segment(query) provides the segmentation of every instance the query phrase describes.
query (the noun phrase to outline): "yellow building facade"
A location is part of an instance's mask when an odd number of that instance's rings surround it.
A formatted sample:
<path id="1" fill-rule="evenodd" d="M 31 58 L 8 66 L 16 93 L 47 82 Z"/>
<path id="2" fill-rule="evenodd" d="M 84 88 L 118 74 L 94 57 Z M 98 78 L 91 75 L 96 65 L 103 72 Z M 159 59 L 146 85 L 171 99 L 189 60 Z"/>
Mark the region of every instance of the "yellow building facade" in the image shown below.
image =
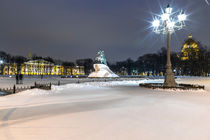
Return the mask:
<path id="1" fill-rule="evenodd" d="M 192 35 L 189 35 L 187 40 L 185 42 L 183 46 L 181 51 L 182 55 L 181 56 L 181 60 L 184 60 L 182 61 L 188 60 L 192 57 L 198 59 L 199 51 L 198 43 L 192 38 Z"/>
<path id="2" fill-rule="evenodd" d="M 61 65 L 56 65 L 53 63 L 43 60 L 30 60 L 19 66 L 18 65 L 14 63 L 15 64 L 9 64 L 9 63 L 4 65 L 3 70 L 3 75 L 16 75 L 18 71 L 18 69 L 20 69 L 20 73 L 24 75 L 84 75 L 84 68 L 85 67 L 81 66 L 65 67 Z"/>

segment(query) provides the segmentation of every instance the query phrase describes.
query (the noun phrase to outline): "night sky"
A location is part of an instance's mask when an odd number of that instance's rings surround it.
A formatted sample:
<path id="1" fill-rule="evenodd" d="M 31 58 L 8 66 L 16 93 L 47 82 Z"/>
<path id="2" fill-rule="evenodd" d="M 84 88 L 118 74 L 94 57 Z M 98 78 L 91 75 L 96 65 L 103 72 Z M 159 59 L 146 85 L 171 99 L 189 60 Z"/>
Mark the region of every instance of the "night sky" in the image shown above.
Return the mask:
<path id="1" fill-rule="evenodd" d="M 57 59 L 72 61 L 79 58 L 94 58 L 98 50 L 104 50 L 108 61 L 114 62 L 131 58 L 135 60 L 141 55 L 148 53 L 153 53 L 158 51 L 161 47 L 165 46 L 166 42 L 163 36 L 153 33 L 151 27 L 152 13 L 160 13 L 160 6 L 165 6 L 169 3 L 173 4 L 174 9 L 185 9 L 188 15 L 189 14 L 186 28 L 173 34 L 171 46 L 173 51 L 180 51 L 182 44 L 190 32 L 195 39 L 199 40 L 205 45 L 210 46 L 210 7 L 206 4 L 205 0 L 173 0 L 175 1 L 157 0 L 0 0 L 0 50 L 5 51 L 13 55 L 19 55 L 28 56 L 29 51 L 30 53 L 45 56 L 50 56 Z"/>

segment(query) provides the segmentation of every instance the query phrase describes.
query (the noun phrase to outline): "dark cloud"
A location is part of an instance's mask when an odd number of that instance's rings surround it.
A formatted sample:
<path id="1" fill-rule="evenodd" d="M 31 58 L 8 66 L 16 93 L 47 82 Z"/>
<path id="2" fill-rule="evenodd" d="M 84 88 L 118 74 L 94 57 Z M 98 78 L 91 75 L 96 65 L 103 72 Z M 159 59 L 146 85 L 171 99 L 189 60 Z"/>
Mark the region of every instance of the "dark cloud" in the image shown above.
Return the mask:
<path id="1" fill-rule="evenodd" d="M 101 49 L 104 50 L 108 60 L 115 61 L 125 59 L 129 57 L 135 59 L 139 56 L 145 53 L 155 52 L 165 45 L 164 38 L 151 32 L 149 28 L 150 24 L 148 21 L 152 19 L 151 11 L 157 13 L 160 11 L 160 5 L 166 5 L 168 1 L 146 0 L 0 0 L 0 49 L 14 54 L 27 56 L 28 52 L 34 53 L 45 56 L 51 56 L 60 59 L 72 61 L 78 58 L 85 58 L 89 57 L 94 58 L 97 51 Z M 187 10 L 190 14 L 186 29 L 178 32 L 173 35 L 172 46 L 172 50 L 179 51 L 184 40 L 190 32 L 194 37 L 202 42 L 203 44 L 210 45 L 209 33 L 210 27 L 210 7 L 206 4 L 204 0 L 185 0 L 187 1 L 177 0 L 172 2 L 175 8 L 182 8 Z"/>

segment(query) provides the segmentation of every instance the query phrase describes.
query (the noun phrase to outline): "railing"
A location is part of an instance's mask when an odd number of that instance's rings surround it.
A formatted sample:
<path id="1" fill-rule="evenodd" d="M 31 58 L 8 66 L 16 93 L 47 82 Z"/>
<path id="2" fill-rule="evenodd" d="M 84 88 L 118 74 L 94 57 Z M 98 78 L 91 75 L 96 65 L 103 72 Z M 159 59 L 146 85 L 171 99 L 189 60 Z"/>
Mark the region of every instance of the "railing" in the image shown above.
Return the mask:
<path id="1" fill-rule="evenodd" d="M 24 86 L 18 87 L 15 85 L 11 88 L 12 87 L 8 88 L 0 88 L 0 96 L 4 96 L 13 94 L 18 93 L 22 91 L 23 91 L 36 88 L 46 90 L 51 90 L 51 85 L 52 85 L 51 83 L 47 84 L 38 84 L 35 82 L 36 83 L 32 86 Z"/>
<path id="2" fill-rule="evenodd" d="M 104 82 L 117 81 L 121 81 L 130 79 L 131 80 L 130 78 L 85 78 L 83 79 L 76 79 L 73 81 L 67 81 L 69 82 L 63 81 L 61 82 L 60 80 L 56 82 L 44 83 L 39 83 L 35 82 L 34 85 L 30 86 L 26 86 L 22 85 L 24 86 L 14 85 L 13 87 L 7 88 L 0 88 L 0 96 L 4 96 L 18 93 L 22 91 L 23 91 L 36 88 L 46 90 L 51 90 L 52 85 L 57 85 L 57 86 L 69 84 L 74 83 L 81 84 L 79 83 L 92 82 Z M 136 79 L 140 79 L 138 78 L 132 78 L 132 80 Z"/>

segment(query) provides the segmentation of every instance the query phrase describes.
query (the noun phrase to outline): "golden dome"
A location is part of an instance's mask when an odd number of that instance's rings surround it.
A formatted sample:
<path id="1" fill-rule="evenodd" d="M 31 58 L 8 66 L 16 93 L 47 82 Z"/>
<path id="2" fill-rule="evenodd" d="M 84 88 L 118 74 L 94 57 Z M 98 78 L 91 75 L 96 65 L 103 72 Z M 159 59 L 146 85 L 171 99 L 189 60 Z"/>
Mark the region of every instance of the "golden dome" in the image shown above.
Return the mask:
<path id="1" fill-rule="evenodd" d="M 190 33 L 188 37 L 190 39 L 192 39 L 192 34 Z"/>
<path id="2" fill-rule="evenodd" d="M 182 58 L 180 59 L 184 60 L 188 60 L 190 58 L 188 57 L 193 57 L 198 58 L 198 54 L 199 50 L 198 43 L 193 39 L 191 34 L 187 37 L 189 38 L 185 41 L 181 51 L 182 55 Z"/>

